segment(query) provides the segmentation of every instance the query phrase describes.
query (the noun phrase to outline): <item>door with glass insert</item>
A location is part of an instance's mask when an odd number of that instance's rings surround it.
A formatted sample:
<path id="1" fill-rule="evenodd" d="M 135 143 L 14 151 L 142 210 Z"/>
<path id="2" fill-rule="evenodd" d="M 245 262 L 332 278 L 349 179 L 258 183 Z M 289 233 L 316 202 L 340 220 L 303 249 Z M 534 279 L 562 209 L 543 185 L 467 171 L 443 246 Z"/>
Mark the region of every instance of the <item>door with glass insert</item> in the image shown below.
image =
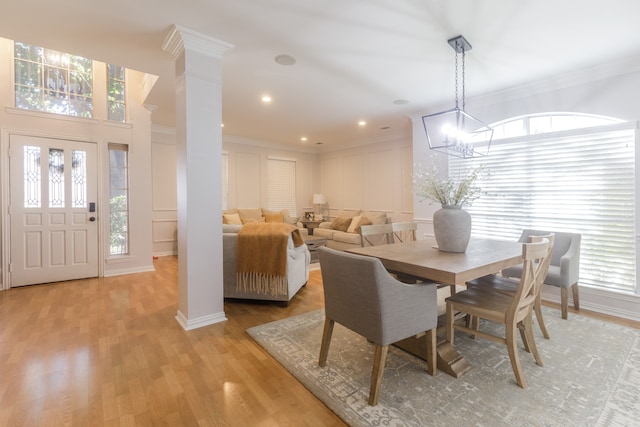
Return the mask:
<path id="1" fill-rule="evenodd" d="M 16 135 L 10 137 L 10 216 L 11 246 L 10 279 L 12 287 L 18 286 L 98 276 L 97 173 L 96 144 L 65 140 Z"/>

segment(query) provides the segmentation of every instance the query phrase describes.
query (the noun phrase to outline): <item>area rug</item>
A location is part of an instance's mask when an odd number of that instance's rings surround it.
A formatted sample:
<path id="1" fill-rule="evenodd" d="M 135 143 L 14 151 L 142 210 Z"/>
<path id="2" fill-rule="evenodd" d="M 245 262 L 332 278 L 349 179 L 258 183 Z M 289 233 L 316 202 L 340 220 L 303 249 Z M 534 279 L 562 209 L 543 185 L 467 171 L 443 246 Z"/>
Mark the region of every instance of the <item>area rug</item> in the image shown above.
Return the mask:
<path id="1" fill-rule="evenodd" d="M 379 404 L 373 407 L 367 405 L 373 354 L 373 344 L 336 323 L 326 366 L 322 368 L 317 364 L 325 312 L 319 310 L 251 328 L 247 332 L 270 354 L 350 426 L 636 426 L 640 424 L 640 330 L 633 329 L 583 316 L 571 314 L 568 320 L 560 320 L 559 311 L 545 308 L 545 320 L 552 339 L 546 341 L 536 329 L 536 341 L 544 363 L 543 367 L 536 366 L 532 356 L 520 347 L 520 358 L 528 386 L 525 390 L 517 386 L 505 346 L 478 338 L 474 340 L 462 333 L 456 333 L 455 347 L 470 363 L 471 371 L 457 379 L 439 371 L 435 377 L 427 375 L 425 362 L 395 347 L 390 349 L 384 374 Z"/>

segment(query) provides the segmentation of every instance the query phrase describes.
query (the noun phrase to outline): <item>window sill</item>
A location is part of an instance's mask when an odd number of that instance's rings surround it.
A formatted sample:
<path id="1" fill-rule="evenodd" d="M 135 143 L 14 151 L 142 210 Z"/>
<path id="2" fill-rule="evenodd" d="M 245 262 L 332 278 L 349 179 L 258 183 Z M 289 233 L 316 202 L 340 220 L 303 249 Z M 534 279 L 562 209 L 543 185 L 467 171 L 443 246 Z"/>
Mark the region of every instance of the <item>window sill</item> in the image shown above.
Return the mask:
<path id="1" fill-rule="evenodd" d="M 34 110 L 29 110 L 12 107 L 5 107 L 6 112 L 10 114 L 22 115 L 27 116 L 49 119 L 69 121 L 78 123 L 99 124 L 99 120 L 91 118 L 91 119 L 81 117 L 66 115 Z"/>

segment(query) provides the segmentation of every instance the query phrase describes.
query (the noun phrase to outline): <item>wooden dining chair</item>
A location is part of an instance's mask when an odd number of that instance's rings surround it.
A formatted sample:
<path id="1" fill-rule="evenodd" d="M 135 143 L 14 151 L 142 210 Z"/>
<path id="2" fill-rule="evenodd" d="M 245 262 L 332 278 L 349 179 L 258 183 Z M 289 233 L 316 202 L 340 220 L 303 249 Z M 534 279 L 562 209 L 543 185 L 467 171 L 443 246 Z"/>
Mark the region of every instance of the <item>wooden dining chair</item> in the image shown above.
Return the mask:
<path id="1" fill-rule="evenodd" d="M 391 224 L 376 224 L 374 225 L 364 225 L 360 227 L 361 243 L 361 247 L 371 246 L 375 246 L 383 244 L 389 244 L 394 243 L 393 238 L 393 230 Z"/>
<path id="2" fill-rule="evenodd" d="M 416 240 L 417 226 L 418 224 L 415 222 L 395 222 L 391 224 L 392 228 L 394 241 L 401 243 L 403 243 Z"/>
<path id="3" fill-rule="evenodd" d="M 568 292 L 570 288 L 572 292 L 574 310 L 579 311 L 579 288 L 578 283 L 579 279 L 580 263 L 581 234 L 566 232 L 553 232 L 555 237 L 549 269 L 544 280 L 544 284 L 559 287 L 561 292 L 561 316 L 564 320 L 568 318 L 568 301 L 569 299 Z M 548 231 L 529 229 L 524 229 L 519 239 L 519 242 L 526 242 L 529 236 L 536 235 L 544 235 L 552 232 Z M 506 277 L 519 278 L 522 270 L 522 266 L 515 266 L 507 268 L 502 271 L 502 275 Z"/>
<path id="4" fill-rule="evenodd" d="M 436 375 L 436 344 L 437 308 L 436 286 L 432 284 L 406 284 L 395 279 L 388 273 L 379 259 L 372 257 L 357 255 L 320 246 L 318 250 L 321 268 L 325 305 L 325 321 L 318 365 L 324 367 L 326 363 L 333 329 L 336 322 L 364 337 L 375 345 L 375 349 L 368 404 L 373 406 L 377 405 L 384 368 L 389 345 L 413 336 L 425 336 L 426 346 L 427 372 Z"/>
<path id="5" fill-rule="evenodd" d="M 542 366 L 543 362 L 538 352 L 532 330 L 532 313 L 536 298 L 536 288 L 545 260 L 548 255 L 549 242 L 546 238 L 539 242 L 523 244 L 523 272 L 516 293 L 512 296 L 498 290 L 480 290 L 476 288 L 471 288 L 446 298 L 446 341 L 453 345 L 455 330 L 459 330 L 490 340 L 505 344 L 507 348 L 512 368 L 519 386 L 525 388 L 526 384 L 519 358 L 517 344 L 517 330 L 521 331 L 524 344 L 534 357 L 537 365 Z M 499 336 L 480 329 L 480 318 L 493 322 L 504 324 L 504 334 Z M 468 315 L 472 318 L 470 326 L 455 322 L 457 313 L 463 313 Z"/>
<path id="6" fill-rule="evenodd" d="M 542 312 L 541 295 L 542 288 L 549 269 L 553 247 L 555 240 L 555 234 L 552 233 L 539 236 L 529 236 L 529 242 L 538 242 L 546 238 L 549 242 L 548 254 L 547 254 L 536 284 L 536 298 L 534 306 L 534 311 L 540 328 L 544 338 L 549 339 L 550 337 L 546 328 Z M 519 281 L 495 274 L 491 274 L 466 282 L 468 288 L 474 287 L 481 290 L 488 289 L 501 291 L 511 295 L 515 294 L 519 285 Z"/>

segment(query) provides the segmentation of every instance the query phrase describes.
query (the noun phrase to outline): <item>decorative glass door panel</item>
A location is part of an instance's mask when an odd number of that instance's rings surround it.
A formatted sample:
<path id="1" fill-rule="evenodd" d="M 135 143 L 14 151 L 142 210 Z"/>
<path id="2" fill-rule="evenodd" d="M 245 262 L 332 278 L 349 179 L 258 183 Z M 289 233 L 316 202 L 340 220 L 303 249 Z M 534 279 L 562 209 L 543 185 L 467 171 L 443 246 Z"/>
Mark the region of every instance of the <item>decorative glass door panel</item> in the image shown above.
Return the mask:
<path id="1" fill-rule="evenodd" d="M 10 272 L 11 286 L 17 286 L 98 276 L 98 234 L 97 211 L 89 212 L 88 206 L 97 200 L 97 174 L 96 145 L 92 143 L 17 135 L 10 135 L 10 175 L 12 183 L 22 181 L 22 185 L 11 185 L 10 206 L 11 253 Z"/>

